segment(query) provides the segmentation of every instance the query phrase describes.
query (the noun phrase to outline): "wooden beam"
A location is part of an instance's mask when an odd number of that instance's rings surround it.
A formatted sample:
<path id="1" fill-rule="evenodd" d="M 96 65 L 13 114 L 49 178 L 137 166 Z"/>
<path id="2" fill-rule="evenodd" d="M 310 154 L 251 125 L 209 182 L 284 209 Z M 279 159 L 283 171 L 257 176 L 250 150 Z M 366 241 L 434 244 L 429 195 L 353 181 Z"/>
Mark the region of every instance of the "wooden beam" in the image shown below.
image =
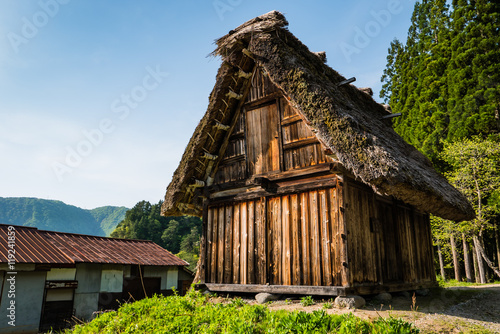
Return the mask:
<path id="1" fill-rule="evenodd" d="M 217 203 L 221 203 L 225 201 L 240 201 L 258 198 L 259 197 L 271 196 L 304 191 L 323 188 L 334 187 L 337 185 L 336 179 L 332 177 L 330 178 L 326 178 L 320 179 L 316 178 L 312 178 L 299 183 L 284 185 L 277 184 L 276 188 L 270 188 L 267 190 L 260 186 L 252 187 L 249 186 L 216 192 L 209 194 L 211 204 Z"/>
<path id="2" fill-rule="evenodd" d="M 245 110 L 249 111 L 255 109 L 263 107 L 272 104 L 276 103 L 276 99 L 282 97 L 282 93 L 280 92 L 274 92 L 262 98 L 255 100 L 251 102 L 248 102 L 244 104 Z"/>
<path id="3" fill-rule="evenodd" d="M 313 144 L 320 144 L 320 143 L 316 137 L 309 137 L 311 138 L 307 138 L 292 142 L 285 144 L 283 144 L 283 150 L 287 150 L 294 149 L 306 146 Z"/>
<path id="4" fill-rule="evenodd" d="M 271 181 L 282 181 L 299 177 L 306 176 L 314 176 L 321 173 L 327 173 L 333 170 L 336 166 L 330 163 L 326 163 L 322 164 L 318 164 L 313 166 L 297 169 L 287 171 L 279 173 L 269 174 L 264 176 Z M 253 182 L 254 181 L 248 181 Z"/>
<path id="5" fill-rule="evenodd" d="M 311 295 L 336 296 L 342 296 L 346 295 L 346 288 L 338 286 L 311 286 L 289 285 L 271 285 L 249 284 L 215 284 L 209 283 L 205 286 L 211 291 L 220 292 L 234 292 L 257 293 L 264 292 L 276 294 L 288 294 Z"/>
<path id="6" fill-rule="evenodd" d="M 427 281 L 429 282 L 411 283 L 407 283 L 381 284 L 371 284 L 359 285 L 353 286 L 347 290 L 351 294 L 362 295 L 377 294 L 383 292 L 393 292 L 415 290 L 431 288 L 434 288 L 438 286 L 437 282 L 433 281 Z"/>
<path id="7" fill-rule="evenodd" d="M 337 86 L 340 86 L 351 83 L 357 80 L 356 79 L 355 77 L 351 77 L 351 78 L 345 80 L 337 84 Z"/>
<path id="8" fill-rule="evenodd" d="M 297 114 L 290 117 L 285 118 L 281 121 L 281 125 L 284 126 L 294 123 L 302 121 L 302 117 L 299 115 Z"/>
<path id="9" fill-rule="evenodd" d="M 227 164 L 231 164 L 237 162 L 244 161 L 246 157 L 244 154 L 240 154 L 242 155 L 238 155 L 231 157 L 222 159 L 221 163 Z"/>
<path id="10" fill-rule="evenodd" d="M 376 283 L 372 284 L 360 285 L 351 287 L 335 286 L 321 286 L 299 285 L 272 285 L 250 284 L 222 284 L 206 283 L 205 285 L 210 291 L 217 292 L 226 292 L 233 293 L 237 292 L 248 293 L 259 293 L 263 292 L 277 294 L 291 294 L 306 295 L 329 296 L 364 295 L 369 295 L 384 292 L 393 292 L 414 290 L 438 287 L 438 284 L 434 281 L 417 283 L 401 283 L 380 285 Z"/>
<path id="11" fill-rule="evenodd" d="M 229 130 L 230 126 L 229 125 L 225 125 L 217 121 L 215 121 L 215 123 L 214 127 L 220 130 L 226 131 Z"/>
<path id="12" fill-rule="evenodd" d="M 386 115 L 381 117 L 381 119 L 388 119 L 396 117 L 402 116 L 402 113 L 393 113 L 395 114 Z"/>

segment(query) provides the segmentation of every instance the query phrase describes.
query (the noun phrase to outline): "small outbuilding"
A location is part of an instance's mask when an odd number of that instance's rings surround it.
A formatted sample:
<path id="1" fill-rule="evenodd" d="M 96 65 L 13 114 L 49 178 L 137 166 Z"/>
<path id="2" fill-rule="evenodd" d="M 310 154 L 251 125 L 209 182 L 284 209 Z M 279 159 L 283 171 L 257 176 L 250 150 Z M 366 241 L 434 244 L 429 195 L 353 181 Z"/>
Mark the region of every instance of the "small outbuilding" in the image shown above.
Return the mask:
<path id="1" fill-rule="evenodd" d="M 2 284 L 0 303 L 1 314 L 0 333 L 30 333 L 68 327 L 73 317 L 83 320 L 90 320 L 96 311 L 116 309 L 121 302 L 137 300 L 156 294 L 170 295 L 176 288 L 181 294 L 191 283 L 194 275 L 186 268 L 187 263 L 151 241 L 119 239 L 39 230 L 35 228 L 0 224 L 0 277 Z"/>
<path id="2" fill-rule="evenodd" d="M 391 127 L 392 114 L 370 96 L 370 90 L 360 89 L 327 65 L 325 53 L 313 53 L 286 29 L 287 21 L 281 13 L 274 11 L 248 21 L 216 41 L 217 47 L 213 54 L 223 58 L 206 113 L 198 125 L 168 186 L 162 209 L 162 215 L 194 215 L 204 217 L 200 260 L 196 279 L 215 292 L 264 292 L 294 294 L 333 295 L 362 294 L 423 288 L 435 285 L 435 278 L 429 213 L 456 221 L 474 218 L 474 212 L 467 199 L 434 170 L 429 160 L 400 137 Z"/>

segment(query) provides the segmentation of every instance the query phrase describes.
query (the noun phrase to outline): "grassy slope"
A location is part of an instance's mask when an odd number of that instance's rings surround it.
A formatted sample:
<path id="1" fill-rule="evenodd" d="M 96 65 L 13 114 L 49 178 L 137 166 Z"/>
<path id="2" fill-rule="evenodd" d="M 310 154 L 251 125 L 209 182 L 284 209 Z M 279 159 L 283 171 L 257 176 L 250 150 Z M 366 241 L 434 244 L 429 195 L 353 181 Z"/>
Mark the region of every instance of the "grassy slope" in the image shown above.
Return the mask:
<path id="1" fill-rule="evenodd" d="M 328 315 L 323 311 L 315 311 L 311 313 L 302 312 L 270 311 L 265 305 L 247 305 L 242 300 L 237 298 L 227 303 L 215 303 L 210 301 L 210 297 L 204 295 L 199 292 L 192 291 L 187 296 L 155 297 L 124 305 L 117 311 L 103 314 L 88 324 L 76 326 L 73 330 L 68 330 L 64 333 L 216 333 L 419 333 L 417 329 L 407 322 L 395 318 L 379 319 L 373 322 L 369 322 L 356 317 L 351 314 L 341 315 Z"/>

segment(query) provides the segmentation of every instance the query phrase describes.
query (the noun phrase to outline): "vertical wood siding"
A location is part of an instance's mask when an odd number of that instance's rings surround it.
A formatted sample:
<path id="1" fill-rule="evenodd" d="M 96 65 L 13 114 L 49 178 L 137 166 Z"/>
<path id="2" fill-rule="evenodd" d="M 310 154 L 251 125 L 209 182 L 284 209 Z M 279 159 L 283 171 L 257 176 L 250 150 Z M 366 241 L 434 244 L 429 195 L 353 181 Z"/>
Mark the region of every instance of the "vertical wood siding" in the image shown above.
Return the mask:
<path id="1" fill-rule="evenodd" d="M 346 195 L 346 217 L 348 229 L 348 249 L 350 280 L 351 285 L 371 283 L 420 283 L 434 280 L 432 248 L 429 219 L 427 215 L 416 212 L 409 207 L 403 206 L 396 203 L 377 199 L 371 190 L 350 182 L 348 187 L 344 188 Z"/>
<path id="2" fill-rule="evenodd" d="M 250 90 L 249 91 L 246 102 L 252 102 L 263 98 L 271 94 L 280 91 L 270 80 L 268 76 L 263 74 L 261 69 L 257 68 L 253 76 Z"/>
<path id="3" fill-rule="evenodd" d="M 279 128 L 279 121 L 276 103 L 264 107 L 251 110 L 246 112 L 246 118 L 247 120 L 246 127 L 248 158 L 248 169 L 250 175 L 263 174 L 274 171 L 280 171 Z"/>
<path id="4" fill-rule="evenodd" d="M 326 162 L 327 158 L 321 145 L 315 136 L 302 120 L 298 113 L 283 97 L 279 97 L 279 89 L 274 86 L 267 76 L 258 68 L 252 79 L 252 86 L 247 97 L 247 103 L 253 102 L 258 104 L 249 109 L 245 107 L 230 137 L 228 145 L 219 164 L 214 183 L 219 184 L 243 180 L 255 175 L 303 168 Z M 259 100 L 263 100 L 263 104 L 259 104 Z"/>
<path id="5" fill-rule="evenodd" d="M 298 193 L 224 205 L 209 207 L 207 217 L 207 232 L 206 283 L 294 285 L 342 286 L 342 276 L 341 249 L 343 245 L 342 237 L 343 229 L 339 224 L 338 215 L 338 197 L 336 188 L 329 188 Z"/>
<path id="6" fill-rule="evenodd" d="M 370 282 L 377 282 L 377 262 L 374 231 L 371 225 L 371 219 L 374 215 L 372 203 L 372 193 L 352 185 L 349 185 L 346 189 L 345 197 L 346 205 L 346 224 L 348 228 L 348 262 L 350 273 L 350 284 Z"/>
<path id="7" fill-rule="evenodd" d="M 315 136 L 302 120 L 295 109 L 288 104 L 285 99 L 281 98 L 280 102 L 282 138 L 283 150 L 283 164 L 284 170 L 289 170 L 307 167 L 317 164 L 326 162 L 326 156 Z"/>

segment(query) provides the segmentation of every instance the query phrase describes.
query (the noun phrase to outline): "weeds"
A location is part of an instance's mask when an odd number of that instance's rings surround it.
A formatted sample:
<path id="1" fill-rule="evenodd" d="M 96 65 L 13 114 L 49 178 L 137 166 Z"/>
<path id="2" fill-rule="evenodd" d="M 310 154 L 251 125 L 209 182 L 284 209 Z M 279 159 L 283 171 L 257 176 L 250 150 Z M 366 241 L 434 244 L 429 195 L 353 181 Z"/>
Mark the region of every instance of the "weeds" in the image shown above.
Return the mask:
<path id="1" fill-rule="evenodd" d="M 325 302 L 322 307 L 324 308 L 322 309 L 332 309 L 333 307 L 333 303 L 331 302 Z"/>
<path id="2" fill-rule="evenodd" d="M 245 305 L 246 305 L 246 303 L 242 298 L 238 297 L 235 298 L 231 300 L 231 305 L 235 307 L 241 307 Z"/>
<path id="3" fill-rule="evenodd" d="M 416 296 L 414 292 L 412 298 L 412 303 L 411 308 L 410 306 L 411 311 L 418 311 L 418 306 L 416 304 Z"/>
<path id="4" fill-rule="evenodd" d="M 313 300 L 312 296 L 305 296 L 301 298 L 301 305 L 305 307 L 314 305 L 315 303 L 314 298 Z"/>

